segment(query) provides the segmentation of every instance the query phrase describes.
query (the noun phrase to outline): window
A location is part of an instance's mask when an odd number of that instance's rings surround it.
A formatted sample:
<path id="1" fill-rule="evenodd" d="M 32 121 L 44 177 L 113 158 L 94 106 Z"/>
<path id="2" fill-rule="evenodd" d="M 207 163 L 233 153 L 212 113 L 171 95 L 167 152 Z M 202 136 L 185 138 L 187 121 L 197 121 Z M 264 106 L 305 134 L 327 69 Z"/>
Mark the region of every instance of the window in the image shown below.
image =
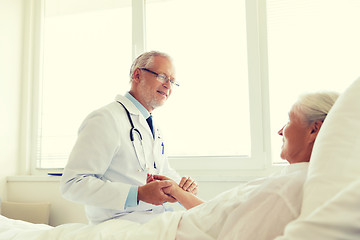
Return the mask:
<path id="1" fill-rule="evenodd" d="M 129 79 L 128 74 L 132 59 L 131 52 L 131 3 L 118 6 L 105 6 L 98 2 L 95 10 L 87 4 L 82 4 L 88 8 L 76 9 L 77 5 L 72 4 L 54 5 L 56 1 L 46 0 L 43 35 L 43 48 L 42 77 L 40 85 L 41 91 L 39 105 L 39 126 L 37 152 L 37 167 L 42 168 L 60 168 L 64 166 L 76 139 L 77 130 L 83 120 L 91 111 L 112 101 L 117 93 L 125 93 L 129 86 Z"/>
<path id="2" fill-rule="evenodd" d="M 300 1 L 296 0 L 281 1 L 277 0 L 267 0 L 267 13 L 269 73 L 272 150 L 272 157 L 275 162 L 280 160 L 281 137 L 277 136 L 277 131 L 287 122 L 287 114 L 291 106 L 299 95 L 305 92 L 327 90 L 342 92 L 353 81 L 360 76 L 360 44 L 360 34 L 358 30 L 358 24 L 360 20 L 360 1 L 326 0 L 304 0 Z"/>
<path id="3" fill-rule="evenodd" d="M 181 83 L 181 87 L 174 92 L 169 102 L 158 110 L 158 118 L 167 137 L 168 145 L 173 156 L 250 156 L 249 105 L 245 16 L 245 2 L 237 0 L 210 1 L 206 0 L 174 0 L 150 3 L 146 5 L 147 48 L 160 50 L 168 53 L 174 58 L 177 78 Z"/>
<path id="4" fill-rule="evenodd" d="M 259 73 L 261 50 L 257 1 L 233 0 L 210 1 L 200 0 L 179 0 L 145 1 L 140 0 L 126 1 L 94 1 L 90 2 L 78 0 L 76 5 L 71 1 L 42 0 L 44 7 L 42 22 L 39 73 L 39 97 L 35 104 L 37 125 L 35 133 L 37 137 L 33 155 L 38 169 L 59 168 L 64 167 L 77 136 L 77 131 L 81 123 L 89 112 L 112 101 L 116 94 L 123 94 L 130 88 L 128 74 L 132 60 L 141 51 L 136 44 L 143 42 L 147 50 L 159 50 L 169 53 L 173 58 L 177 72 L 176 77 L 181 83 L 181 87 L 173 93 L 167 104 L 154 112 L 155 117 L 159 121 L 168 142 L 170 155 L 176 168 L 209 169 L 224 169 L 231 170 L 235 167 L 262 168 L 269 160 L 266 156 L 264 135 L 266 128 L 262 111 L 262 77 Z M 138 29 L 146 29 L 144 36 L 134 34 Z M 142 7 L 147 10 L 142 12 Z"/>
<path id="5" fill-rule="evenodd" d="M 288 110 L 298 95 L 306 91 L 327 90 L 343 91 L 359 74 L 360 36 L 358 29 L 360 4 L 357 0 L 282 1 L 276 0 L 152 0 L 125 0 L 105 1 L 67 0 L 35 0 L 34 4 L 35 22 L 34 32 L 40 32 L 34 39 L 39 54 L 34 53 L 34 69 L 33 90 L 33 105 L 28 114 L 34 114 L 30 141 L 32 145 L 31 161 L 36 163 L 33 168 L 60 168 L 64 166 L 75 140 L 78 128 L 88 112 L 113 100 L 116 94 L 128 91 L 128 73 L 133 57 L 143 50 L 135 44 L 142 43 L 148 50 L 155 49 L 167 52 L 174 58 L 178 79 L 183 84 L 173 95 L 167 104 L 154 112 L 164 131 L 176 168 L 229 169 L 241 167 L 249 169 L 262 168 L 272 161 L 279 162 L 281 139 L 276 133 L 286 121 Z M 133 33 L 140 29 L 146 29 L 144 36 Z"/>

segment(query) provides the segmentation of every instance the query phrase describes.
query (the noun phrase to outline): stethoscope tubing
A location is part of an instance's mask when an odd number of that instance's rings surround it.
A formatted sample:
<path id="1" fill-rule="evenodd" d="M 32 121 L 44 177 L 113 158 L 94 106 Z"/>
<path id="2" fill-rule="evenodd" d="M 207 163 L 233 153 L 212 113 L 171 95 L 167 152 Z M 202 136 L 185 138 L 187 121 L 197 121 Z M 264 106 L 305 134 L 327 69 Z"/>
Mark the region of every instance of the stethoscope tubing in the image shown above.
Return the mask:
<path id="1" fill-rule="evenodd" d="M 142 136 L 140 132 L 137 128 L 135 128 L 134 124 L 130 115 L 130 113 L 126 107 L 122 103 L 118 101 L 118 103 L 120 103 L 122 105 L 126 112 L 131 126 L 130 133 L 130 139 L 132 143 L 136 157 L 140 166 L 142 171 L 149 170 L 148 165 L 146 161 L 144 147 L 142 141 Z M 145 167 L 143 167 L 141 163 L 140 158 L 136 150 L 136 148 L 134 142 L 134 130 L 139 136 L 140 142 L 144 157 L 145 163 Z M 140 169 L 139 170 L 140 172 Z"/>

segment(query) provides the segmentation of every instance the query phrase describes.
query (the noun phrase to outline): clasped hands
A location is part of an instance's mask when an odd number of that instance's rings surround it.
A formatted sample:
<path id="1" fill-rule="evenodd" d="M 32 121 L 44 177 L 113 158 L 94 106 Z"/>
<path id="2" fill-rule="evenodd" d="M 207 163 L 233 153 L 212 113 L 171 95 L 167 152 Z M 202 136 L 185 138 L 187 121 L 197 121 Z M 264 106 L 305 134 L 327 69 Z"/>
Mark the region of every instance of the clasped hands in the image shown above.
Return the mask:
<path id="1" fill-rule="evenodd" d="M 138 200 L 139 200 L 156 205 L 160 205 L 166 202 L 177 202 L 178 200 L 176 196 L 181 191 L 185 191 L 196 195 L 198 191 L 198 186 L 196 182 L 190 177 L 183 177 L 178 185 L 174 180 L 167 177 L 160 175 L 156 175 L 148 174 L 146 184 L 138 188 Z"/>

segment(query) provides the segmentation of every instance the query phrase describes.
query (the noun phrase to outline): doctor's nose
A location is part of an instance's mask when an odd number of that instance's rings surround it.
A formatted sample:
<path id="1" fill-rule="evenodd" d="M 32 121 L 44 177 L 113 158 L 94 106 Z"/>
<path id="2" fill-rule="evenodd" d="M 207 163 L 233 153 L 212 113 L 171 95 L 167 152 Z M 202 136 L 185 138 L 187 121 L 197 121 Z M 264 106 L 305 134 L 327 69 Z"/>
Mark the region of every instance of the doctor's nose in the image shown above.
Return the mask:
<path id="1" fill-rule="evenodd" d="M 167 81 L 161 85 L 167 89 L 172 89 L 172 87 L 170 81 L 169 80 Z"/>

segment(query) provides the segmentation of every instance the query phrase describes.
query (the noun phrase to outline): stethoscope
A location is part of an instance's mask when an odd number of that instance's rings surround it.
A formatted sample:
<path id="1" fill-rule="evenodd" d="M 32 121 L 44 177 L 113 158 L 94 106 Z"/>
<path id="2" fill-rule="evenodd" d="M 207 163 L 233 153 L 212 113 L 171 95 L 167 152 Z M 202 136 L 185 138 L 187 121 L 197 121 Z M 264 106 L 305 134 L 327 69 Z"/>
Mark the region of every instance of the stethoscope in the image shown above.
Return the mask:
<path id="1" fill-rule="evenodd" d="M 136 157 L 141 168 L 141 169 L 137 170 L 140 172 L 141 171 L 149 170 L 149 167 L 146 160 L 145 153 L 142 141 L 142 136 L 139 130 L 134 126 L 130 113 L 124 105 L 120 102 L 117 103 L 120 103 L 122 105 L 126 112 L 128 117 L 128 119 L 131 125 L 130 134 L 130 139 L 132 143 Z M 136 135 L 138 139 L 142 149 L 142 153 L 144 157 L 145 167 L 142 166 L 138 152 L 137 147 L 136 147 L 134 142 L 135 138 L 134 135 Z M 156 168 L 156 164 L 154 162 L 154 168 Z"/>

